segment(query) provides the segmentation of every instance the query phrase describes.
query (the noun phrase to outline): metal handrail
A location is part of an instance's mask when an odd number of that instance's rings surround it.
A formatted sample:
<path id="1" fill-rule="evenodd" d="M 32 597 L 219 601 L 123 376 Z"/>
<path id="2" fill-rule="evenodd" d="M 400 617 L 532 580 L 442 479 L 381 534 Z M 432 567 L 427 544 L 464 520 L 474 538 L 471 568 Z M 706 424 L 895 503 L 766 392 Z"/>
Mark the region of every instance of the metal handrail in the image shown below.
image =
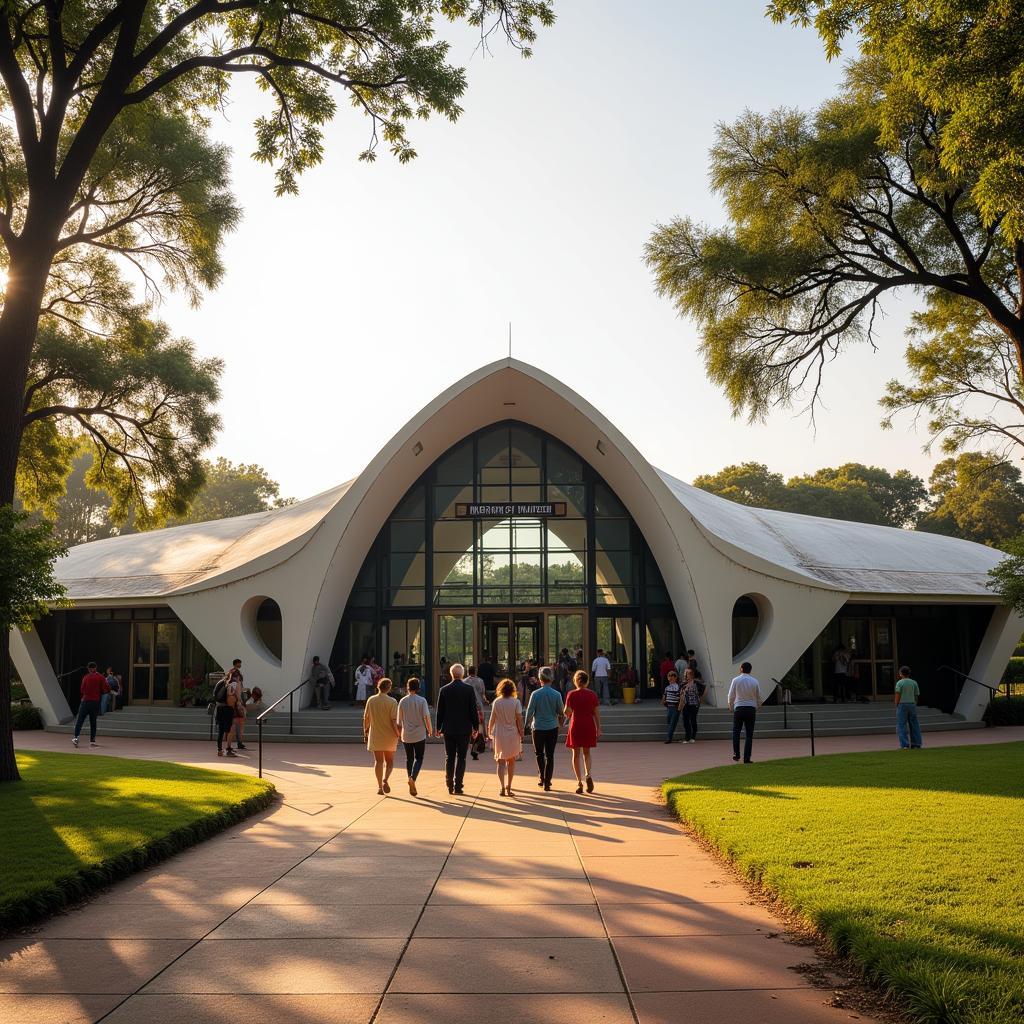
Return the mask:
<path id="1" fill-rule="evenodd" d="M 262 778 L 262 767 L 263 719 L 286 699 L 289 699 L 289 735 L 293 735 L 294 727 L 294 694 L 303 688 L 311 679 L 307 678 L 272 704 L 257 716 L 258 736 L 258 777 Z"/>
<path id="2" fill-rule="evenodd" d="M 949 665 L 940 665 L 936 671 L 947 670 L 961 677 L 966 680 L 971 681 L 988 689 L 994 698 L 999 690 L 999 686 L 993 687 Z"/>

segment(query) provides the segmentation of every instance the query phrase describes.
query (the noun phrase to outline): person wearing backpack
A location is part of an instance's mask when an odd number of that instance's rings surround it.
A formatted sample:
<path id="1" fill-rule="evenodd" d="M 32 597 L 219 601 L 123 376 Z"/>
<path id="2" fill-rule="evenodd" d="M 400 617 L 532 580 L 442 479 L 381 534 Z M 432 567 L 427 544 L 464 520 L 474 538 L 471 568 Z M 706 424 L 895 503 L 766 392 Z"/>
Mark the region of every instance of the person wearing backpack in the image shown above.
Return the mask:
<path id="1" fill-rule="evenodd" d="M 231 670 L 215 685 L 213 697 L 216 707 L 215 713 L 217 728 L 217 756 L 237 756 L 231 745 L 231 738 L 234 727 L 235 713 L 235 703 L 239 700 L 242 682 L 241 659 L 234 659 Z M 227 737 L 226 750 L 223 741 Z"/>

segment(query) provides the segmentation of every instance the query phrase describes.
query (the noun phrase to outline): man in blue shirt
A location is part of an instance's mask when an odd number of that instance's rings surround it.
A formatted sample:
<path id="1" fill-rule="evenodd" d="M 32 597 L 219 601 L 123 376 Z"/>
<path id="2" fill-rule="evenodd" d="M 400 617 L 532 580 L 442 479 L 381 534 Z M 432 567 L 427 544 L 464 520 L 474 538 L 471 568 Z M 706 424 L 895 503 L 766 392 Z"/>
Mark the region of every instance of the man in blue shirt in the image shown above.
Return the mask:
<path id="1" fill-rule="evenodd" d="M 526 728 L 533 726 L 532 733 L 533 743 L 539 771 L 539 786 L 550 792 L 553 773 L 553 759 L 560 728 L 564 721 L 564 707 L 561 695 L 552 685 L 555 677 L 554 668 L 544 666 L 539 673 L 540 686 L 530 696 L 526 716 Z"/>

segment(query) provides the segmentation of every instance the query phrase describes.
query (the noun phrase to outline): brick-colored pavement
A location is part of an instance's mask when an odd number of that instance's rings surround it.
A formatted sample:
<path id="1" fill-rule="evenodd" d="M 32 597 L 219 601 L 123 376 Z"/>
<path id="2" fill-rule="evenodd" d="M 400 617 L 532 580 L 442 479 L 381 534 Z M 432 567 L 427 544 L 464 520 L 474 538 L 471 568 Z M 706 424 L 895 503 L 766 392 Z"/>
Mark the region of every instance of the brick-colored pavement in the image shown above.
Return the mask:
<path id="1" fill-rule="evenodd" d="M 271 744 L 265 751 L 265 772 L 283 795 L 280 804 L 213 839 L 110 888 L 80 909 L 58 916 L 27 935 L 0 943 L 0 1020 L 5 1024 L 108 1021 L 112 1024 L 196 1024 L 263 1020 L 277 1024 L 411 1024 L 489 1020 L 605 1024 L 667 1024 L 675 1021 L 836 1024 L 856 1015 L 827 1005 L 831 992 L 815 989 L 795 967 L 815 960 L 813 949 L 788 942 L 778 920 L 751 899 L 732 874 L 690 840 L 668 817 L 655 788 L 663 777 L 730 762 L 728 744 L 713 740 L 692 745 L 609 744 L 595 752 L 596 793 L 577 797 L 568 760 L 561 751 L 554 793 L 539 791 L 528 750 L 513 799 L 500 798 L 491 759 L 470 762 L 465 797 L 450 797 L 442 782 L 443 749 L 431 744 L 417 799 L 407 794 L 404 769 L 395 768 L 392 796 L 379 798 L 365 751 L 356 746 Z M 209 743 L 120 739 L 103 744 L 98 753 L 171 760 L 254 773 L 255 750 L 246 761 L 217 760 Z M 928 735 L 925 743 L 945 746 L 1018 740 L 1019 729 Z M 819 739 L 818 753 L 891 748 L 895 735 Z M 757 761 L 808 753 L 807 740 L 764 740 L 754 747 Z M 35 733 L 18 736 L 25 748 L 71 750 L 66 736 Z"/>

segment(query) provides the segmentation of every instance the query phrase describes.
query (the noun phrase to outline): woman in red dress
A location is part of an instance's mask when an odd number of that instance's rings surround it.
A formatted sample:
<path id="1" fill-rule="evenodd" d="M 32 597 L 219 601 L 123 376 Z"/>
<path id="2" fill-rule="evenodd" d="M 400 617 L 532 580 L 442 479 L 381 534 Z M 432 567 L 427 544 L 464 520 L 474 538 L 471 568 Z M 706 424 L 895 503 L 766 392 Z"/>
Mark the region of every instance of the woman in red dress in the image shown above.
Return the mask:
<path id="1" fill-rule="evenodd" d="M 591 749 L 597 745 L 601 732 L 599 697 L 589 688 L 589 677 L 587 671 L 579 670 L 573 676 L 574 690 L 567 695 L 565 703 L 565 712 L 569 720 L 567 735 L 567 745 L 572 751 L 574 772 L 578 783 L 576 793 L 582 794 L 585 779 L 587 793 L 593 793 L 594 787 L 591 772 Z"/>

